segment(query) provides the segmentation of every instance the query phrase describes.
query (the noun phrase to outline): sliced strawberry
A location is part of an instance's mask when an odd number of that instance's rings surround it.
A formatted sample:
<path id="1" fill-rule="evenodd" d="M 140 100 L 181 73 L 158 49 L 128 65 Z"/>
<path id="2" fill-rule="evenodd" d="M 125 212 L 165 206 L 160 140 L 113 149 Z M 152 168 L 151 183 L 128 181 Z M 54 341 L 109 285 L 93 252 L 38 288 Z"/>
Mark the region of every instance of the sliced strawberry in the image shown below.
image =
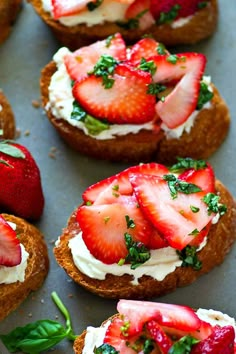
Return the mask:
<path id="1" fill-rule="evenodd" d="M 135 0 L 127 9 L 125 14 L 125 18 L 128 20 L 132 19 L 136 19 L 140 22 L 138 27 L 142 30 L 144 30 L 148 28 L 152 25 L 156 23 L 149 9 L 150 7 L 150 0 Z"/>
<path id="2" fill-rule="evenodd" d="M 178 305 L 153 302 L 130 300 L 123 300 L 123 299 L 118 302 L 117 306 L 118 312 L 131 322 L 130 323 L 128 334 L 130 335 L 134 335 L 140 332 L 146 322 L 153 320 L 157 321 L 159 325 L 174 328 L 185 331 L 194 331 L 200 328 L 201 322 L 194 311 L 190 307 Z"/>
<path id="3" fill-rule="evenodd" d="M 152 232 L 152 227 L 149 222 L 145 219 L 141 210 L 137 205 L 136 199 L 127 196 L 125 202 L 119 202 L 111 204 L 103 205 L 81 206 L 77 212 L 77 221 L 78 221 L 82 231 L 82 236 L 85 243 L 91 254 L 97 259 L 107 264 L 117 263 L 121 258 L 124 259 L 128 253 L 125 242 L 124 234 L 128 232 L 134 241 L 139 241 L 145 245 L 148 244 L 149 239 Z M 134 227 L 128 227 L 127 222 L 127 217 L 134 222 Z"/>
<path id="4" fill-rule="evenodd" d="M 202 1 L 203 0 L 190 0 L 192 1 L 186 0 L 150 0 L 150 10 L 152 14 L 157 21 L 160 19 L 160 15 L 164 13 L 168 13 L 172 10 L 174 6 L 179 5 L 179 8 L 177 12 L 177 16 L 173 20 L 178 18 L 185 17 L 192 15 L 197 11 L 199 10 L 198 4 L 199 5 Z"/>
<path id="5" fill-rule="evenodd" d="M 233 327 L 229 325 L 227 326 L 222 327 L 218 326 L 215 326 L 211 335 L 207 338 L 198 343 L 192 347 L 191 354 L 203 354 L 201 353 L 208 354 L 223 354 L 221 353 L 228 354 L 233 354 L 234 352 L 234 346 L 235 332 Z"/>
<path id="6" fill-rule="evenodd" d="M 164 165 L 156 163 L 145 163 L 147 164 L 142 164 L 135 166 L 130 167 L 119 173 L 106 179 L 102 180 L 87 188 L 83 194 L 82 197 L 85 203 L 88 202 L 92 203 L 96 200 L 100 193 L 101 193 L 117 179 L 118 190 L 120 194 L 125 195 L 133 195 L 133 189 L 131 183 L 130 185 L 129 176 L 132 174 L 146 174 L 151 175 L 162 176 L 168 173 L 168 169 Z"/>
<path id="7" fill-rule="evenodd" d="M 88 46 L 83 47 L 70 54 L 66 55 L 64 58 L 64 62 L 67 70 L 72 80 L 79 80 L 85 77 L 87 77 L 87 73 L 91 71 L 99 59 L 104 53 L 111 56 L 119 61 L 122 61 L 126 59 L 126 47 L 125 43 L 123 39 L 119 33 L 118 33 L 102 41 L 98 41 Z"/>
<path id="8" fill-rule="evenodd" d="M 164 83 L 179 80 L 179 81 L 171 92 L 164 99 L 157 102 L 156 107 L 156 112 L 165 124 L 171 129 L 173 129 L 182 124 L 186 121 L 196 108 L 200 89 L 200 81 L 204 72 L 206 62 L 206 58 L 203 54 L 191 53 L 187 53 L 183 54 L 179 54 L 171 56 L 158 56 L 148 59 L 153 61 L 158 69 L 156 71 L 153 77 L 154 82 L 160 83 Z M 177 106 L 179 110 L 175 110 Z"/>
<path id="9" fill-rule="evenodd" d="M 160 326 L 157 321 L 153 320 L 152 320 L 148 322 L 147 321 L 146 328 L 150 335 L 152 339 L 154 339 L 158 346 L 161 351 L 162 354 L 168 354 L 171 347 L 172 347 L 173 343 Z"/>
<path id="10" fill-rule="evenodd" d="M 189 183 L 192 183 L 200 187 L 204 192 L 209 193 L 215 193 L 215 177 L 213 169 L 210 165 L 211 164 L 207 164 L 207 167 L 202 169 L 194 170 L 196 169 L 191 169 L 187 170 L 181 174 L 180 174 L 178 178 L 185 181 Z"/>
<path id="11" fill-rule="evenodd" d="M 134 189 L 135 194 L 139 203 L 140 207 L 146 216 L 153 224 L 164 238 L 165 238 L 171 247 L 181 250 L 192 241 L 195 236 L 210 222 L 214 215 L 208 215 L 206 204 L 202 200 L 204 192 L 186 194 L 178 191 L 176 198 L 172 199 L 168 183 L 165 179 L 156 176 L 134 175 L 130 177 L 130 181 Z"/>
<path id="12" fill-rule="evenodd" d="M 134 350 L 129 347 L 131 346 L 127 346 L 127 339 L 123 336 L 121 328 L 124 327 L 124 320 L 118 317 L 115 317 L 112 321 L 108 328 L 107 328 L 104 339 L 104 343 L 108 344 L 115 348 L 120 354 L 134 354 Z"/>
<path id="13" fill-rule="evenodd" d="M 147 93 L 147 86 L 152 82 L 151 75 L 147 72 L 136 70 L 130 66 L 125 64 L 119 64 L 116 68 L 113 76 L 114 82 L 113 86 L 109 89 L 104 87 L 102 84 L 102 78 L 92 75 L 75 84 L 73 88 L 73 94 L 75 98 L 88 113 L 99 119 L 107 119 L 110 123 L 121 124 L 141 124 L 151 121 L 155 115 L 155 97 Z"/>
<path id="14" fill-rule="evenodd" d="M 77 14 L 79 12 L 84 9 L 89 2 L 94 2 L 97 0 L 52 0 L 52 12 L 54 19 L 58 19 L 65 16 L 69 16 Z"/>
<path id="15" fill-rule="evenodd" d="M 17 237 L 16 233 L 3 217 L 0 214 L 0 265 L 10 267 L 17 266 L 21 261 L 21 249 L 19 240 Z"/>
<path id="16" fill-rule="evenodd" d="M 139 64 L 141 59 L 143 58 L 147 60 L 151 57 L 159 55 L 158 48 L 160 48 L 160 44 L 155 40 L 151 38 L 147 37 L 142 39 L 137 42 L 131 47 L 129 60 L 133 65 L 137 65 Z M 165 54 L 168 54 L 168 51 L 161 44 L 161 47 Z"/>

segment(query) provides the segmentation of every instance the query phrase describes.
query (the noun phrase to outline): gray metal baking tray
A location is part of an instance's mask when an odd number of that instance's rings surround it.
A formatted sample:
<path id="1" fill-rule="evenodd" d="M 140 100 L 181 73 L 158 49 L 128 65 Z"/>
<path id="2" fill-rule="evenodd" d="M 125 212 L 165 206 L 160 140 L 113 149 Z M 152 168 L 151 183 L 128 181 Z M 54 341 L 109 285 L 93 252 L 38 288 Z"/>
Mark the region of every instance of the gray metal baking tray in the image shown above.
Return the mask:
<path id="1" fill-rule="evenodd" d="M 74 331 L 79 334 L 88 325 L 98 326 L 106 317 L 116 312 L 116 301 L 103 299 L 91 294 L 72 282 L 65 273 L 55 262 L 52 251 L 54 242 L 60 234 L 74 208 L 81 203 L 81 194 L 86 187 L 99 180 L 120 171 L 128 165 L 99 161 L 77 154 L 65 145 L 51 126 L 41 108 L 36 109 L 32 104 L 32 100 L 39 100 L 39 78 L 41 68 L 49 62 L 55 52 L 60 46 L 46 26 L 34 12 L 31 6 L 26 1 L 11 34 L 8 40 L 0 48 L 0 86 L 10 101 L 15 114 L 17 126 L 21 132 L 18 142 L 26 146 L 32 153 L 40 167 L 44 192 L 46 200 L 44 213 L 37 225 L 45 235 L 51 260 L 50 271 L 46 281 L 41 289 L 30 296 L 19 308 L 0 324 L 0 333 L 6 333 L 14 328 L 39 319 L 54 319 L 58 316 L 58 321 L 64 321 L 51 299 L 51 292 L 56 291 L 71 312 Z M 235 65 L 236 61 L 236 36 L 235 27 L 236 17 L 235 6 L 232 1 L 219 0 L 220 13 L 218 28 L 213 37 L 194 46 L 178 48 L 178 51 L 196 51 L 204 53 L 208 59 L 207 71 L 225 99 L 230 109 L 232 118 L 231 130 L 226 140 L 219 150 L 209 159 L 215 169 L 217 177 L 236 195 L 235 161 L 236 141 L 236 103 L 235 99 L 236 85 Z M 235 289 L 236 246 L 234 246 L 222 265 L 199 279 L 193 284 L 158 299 L 158 301 L 182 304 L 187 304 L 196 308 L 200 307 L 218 309 L 232 316 L 236 316 Z M 71 342 L 65 340 L 55 347 L 53 352 L 59 354 L 64 353 L 73 354 Z M 5 354 L 9 353 L 0 342 L 0 353 Z"/>

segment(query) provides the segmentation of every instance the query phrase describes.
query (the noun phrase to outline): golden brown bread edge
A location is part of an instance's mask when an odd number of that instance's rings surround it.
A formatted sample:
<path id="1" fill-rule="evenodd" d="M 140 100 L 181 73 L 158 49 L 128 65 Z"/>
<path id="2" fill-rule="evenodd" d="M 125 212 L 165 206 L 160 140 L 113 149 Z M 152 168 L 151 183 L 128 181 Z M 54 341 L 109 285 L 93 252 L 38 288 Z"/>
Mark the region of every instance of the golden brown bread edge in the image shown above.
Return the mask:
<path id="1" fill-rule="evenodd" d="M 61 137 L 70 147 L 79 152 L 98 159 L 104 159 L 113 161 L 136 162 L 157 161 L 166 164 L 171 164 L 176 160 L 176 156 L 182 157 L 186 157 L 190 156 L 195 159 L 206 159 L 216 151 L 225 139 L 229 129 L 230 123 L 230 116 L 228 107 L 216 88 L 213 85 L 214 96 L 211 102 L 212 104 L 211 109 L 204 109 L 199 112 L 194 125 L 189 133 L 184 132 L 180 139 L 167 139 L 163 132 L 158 132 L 143 130 L 136 134 L 128 134 L 124 136 L 118 136 L 114 139 L 102 140 L 98 140 L 84 134 L 82 130 L 72 126 L 64 120 L 55 118 L 50 110 L 45 110 L 50 121 Z M 42 69 L 40 82 L 42 103 L 45 108 L 49 100 L 49 94 L 48 89 L 52 76 L 56 70 L 56 64 L 52 61 Z"/>
<path id="2" fill-rule="evenodd" d="M 13 25 L 18 13 L 20 10 L 22 4 L 22 0 L 2 0 L 0 3 L 0 43 L 1 43 L 9 36 L 12 26 Z"/>
<path id="3" fill-rule="evenodd" d="M 85 24 L 80 24 L 75 26 L 69 27 L 63 25 L 59 22 L 54 20 L 50 15 L 50 14 L 44 11 L 41 0 L 28 0 L 28 2 L 32 4 L 36 12 L 51 29 L 57 39 L 64 45 L 75 50 L 79 47 L 93 43 L 95 41 L 103 39 L 116 32 L 120 32 L 127 43 L 134 43 L 145 34 L 150 34 L 158 41 L 163 43 L 168 46 L 172 46 L 180 44 L 193 44 L 202 40 L 212 35 L 216 27 L 218 18 L 218 7 L 217 0 L 210 0 L 208 6 L 200 10 L 183 26 L 176 28 L 172 28 L 170 24 L 158 25 L 153 25 L 149 28 L 145 30 L 136 29 L 132 30 L 126 30 L 116 24 L 117 23 L 106 22 L 100 25 L 88 26 Z"/>
<path id="4" fill-rule="evenodd" d="M 102 280 L 93 279 L 80 272 L 73 263 L 71 252 L 68 246 L 69 240 L 79 233 L 80 229 L 76 219 L 76 211 L 74 211 L 68 221 L 68 225 L 63 231 L 60 237 L 60 243 L 54 249 L 54 254 L 58 263 L 74 281 L 89 291 L 102 297 L 111 298 L 142 299 L 147 298 L 151 298 L 155 296 L 160 296 L 173 291 L 178 287 L 182 287 L 190 284 L 195 281 L 198 277 L 208 272 L 216 266 L 222 263 L 227 253 L 228 253 L 236 238 L 236 205 L 235 201 L 228 190 L 218 179 L 216 182 L 216 190 L 221 197 L 220 202 L 226 204 L 228 208 L 227 213 L 221 217 L 218 223 L 211 226 L 208 237 L 208 241 L 206 245 L 202 250 L 198 252 L 198 257 L 202 264 L 202 269 L 197 271 L 190 267 L 179 267 L 173 272 L 165 277 L 163 281 L 158 281 L 149 276 L 142 276 L 139 280 L 139 285 L 131 285 L 132 276 L 127 274 L 120 276 L 115 276 L 111 274 L 107 274 L 106 279 Z"/>
<path id="5" fill-rule="evenodd" d="M 24 246 L 29 255 L 24 282 L 18 282 L 10 284 L 0 284 L 0 320 L 2 320 L 10 313 L 18 307 L 27 297 L 31 292 L 37 290 L 42 284 L 47 275 L 49 268 L 49 262 L 47 248 L 42 234 L 36 227 L 23 219 L 9 214 L 1 214 L 5 219 L 16 224 L 16 231 L 20 241 Z"/>
<path id="6" fill-rule="evenodd" d="M 12 110 L 9 102 L 1 90 L 0 91 L 0 129 L 2 132 L 2 134 L 0 134 L 0 138 L 9 139 L 14 139 L 15 135 L 15 121 L 14 114 Z"/>

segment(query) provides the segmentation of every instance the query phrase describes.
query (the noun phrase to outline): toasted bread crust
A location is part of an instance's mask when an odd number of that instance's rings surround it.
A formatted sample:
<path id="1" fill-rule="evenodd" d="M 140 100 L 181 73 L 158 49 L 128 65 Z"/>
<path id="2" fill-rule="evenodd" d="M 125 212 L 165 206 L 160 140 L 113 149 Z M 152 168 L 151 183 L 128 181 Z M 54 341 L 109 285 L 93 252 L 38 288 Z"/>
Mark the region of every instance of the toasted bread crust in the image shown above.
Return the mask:
<path id="1" fill-rule="evenodd" d="M 105 280 L 92 279 L 80 272 L 73 263 L 71 252 L 68 246 L 69 240 L 79 233 L 80 229 L 76 219 L 76 212 L 73 213 L 69 219 L 67 226 L 60 237 L 60 242 L 58 246 L 54 248 L 54 254 L 58 263 L 68 274 L 74 281 L 82 286 L 89 291 L 102 297 L 111 298 L 130 298 L 137 299 L 150 298 L 156 296 L 160 296 L 173 291 L 178 287 L 182 287 L 190 284 L 203 274 L 208 272 L 217 265 L 221 264 L 236 238 L 236 205 L 235 201 L 229 192 L 220 181 L 216 181 L 216 190 L 221 196 L 221 202 L 227 205 L 228 209 L 227 213 L 221 217 L 217 224 L 212 225 L 209 233 L 207 245 L 198 253 L 199 260 L 202 261 L 202 270 L 196 271 L 189 267 L 179 267 L 173 272 L 166 276 L 163 281 L 158 281 L 149 276 L 142 276 L 139 280 L 139 285 L 131 285 L 132 276 L 127 274 L 120 276 L 115 276 L 111 274 L 107 274 Z"/>
<path id="2" fill-rule="evenodd" d="M 82 130 L 72 126 L 64 120 L 55 118 L 50 110 L 47 110 L 47 114 L 50 121 L 56 129 L 61 137 L 70 147 L 79 152 L 98 159 L 104 159 L 114 161 L 135 162 L 158 161 L 164 163 L 173 163 L 177 156 L 182 157 L 186 157 L 190 156 L 197 159 L 203 158 L 206 159 L 222 144 L 227 134 L 230 124 L 230 115 L 226 104 L 216 88 L 213 85 L 214 96 L 211 102 L 211 109 L 204 109 L 200 111 L 192 128 L 189 134 L 184 132 L 179 139 L 167 139 L 162 131 L 152 131 L 142 130 L 136 134 L 128 134 L 124 136 L 118 136 L 114 139 L 102 140 L 98 140 L 84 134 Z M 49 94 L 48 89 L 52 76 L 56 70 L 56 64 L 52 61 L 43 68 L 40 82 L 42 103 L 45 108 L 49 100 Z"/>
<path id="3" fill-rule="evenodd" d="M 36 12 L 51 29 L 57 39 L 64 45 L 74 50 L 82 46 L 87 45 L 95 41 L 103 39 L 108 36 L 117 32 L 120 32 L 127 43 L 131 43 L 135 42 L 145 34 L 150 34 L 158 41 L 163 43 L 169 46 L 181 44 L 193 44 L 201 40 L 210 36 L 214 31 L 216 27 L 218 16 L 218 9 L 217 0 L 210 0 L 208 6 L 200 10 L 183 26 L 176 28 L 171 27 L 169 24 L 159 25 L 153 25 L 146 30 L 135 29 L 133 30 L 126 30 L 114 23 L 106 22 L 100 25 L 88 26 L 85 24 L 80 24 L 75 26 L 69 27 L 63 25 L 59 22 L 54 20 L 49 13 L 45 12 L 43 9 L 41 0 L 28 0 L 28 2 L 32 4 Z"/>
<path id="4" fill-rule="evenodd" d="M 13 112 L 11 108 L 10 104 L 7 99 L 4 95 L 2 91 L 0 89 L 0 129 L 2 132 L 2 134 L 0 134 L 0 137 L 6 139 L 14 139 L 15 135 L 15 121 Z"/>
<path id="5" fill-rule="evenodd" d="M 43 236 L 39 230 L 34 226 L 23 219 L 7 214 L 1 214 L 5 219 L 16 224 L 16 231 L 19 236 L 20 241 L 24 246 L 29 255 L 24 282 L 18 282 L 10 284 L 0 284 L 0 320 L 3 320 L 8 314 L 14 310 L 24 301 L 31 291 L 37 290 L 42 284 L 49 270 L 49 262 L 47 248 Z"/>
<path id="6" fill-rule="evenodd" d="M 7 38 L 10 33 L 13 24 L 21 7 L 22 1 L 23 0 L 9 0 L 5 1 L 1 1 L 0 4 L 0 29 L 1 27 L 0 36 L 0 43 L 1 43 Z"/>

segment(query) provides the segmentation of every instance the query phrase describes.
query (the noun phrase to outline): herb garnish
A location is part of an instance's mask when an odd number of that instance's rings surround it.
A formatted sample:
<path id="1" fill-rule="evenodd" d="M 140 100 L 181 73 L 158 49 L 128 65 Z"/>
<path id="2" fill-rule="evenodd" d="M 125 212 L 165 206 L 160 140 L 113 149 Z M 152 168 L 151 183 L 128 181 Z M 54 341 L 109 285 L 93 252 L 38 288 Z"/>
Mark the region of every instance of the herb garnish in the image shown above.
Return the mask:
<path id="1" fill-rule="evenodd" d="M 106 54 L 103 54 L 95 65 L 93 69 L 93 70 L 88 73 L 89 75 L 93 74 L 97 77 L 102 77 L 102 83 L 105 88 L 105 89 L 109 89 L 113 86 L 115 79 L 111 76 L 115 73 L 114 72 L 116 65 L 117 67 L 118 61 L 111 56 Z"/>
<path id="2" fill-rule="evenodd" d="M 193 169 L 197 170 L 206 168 L 207 166 L 206 162 L 203 160 L 195 160 L 191 158 L 184 158 L 178 157 L 177 160 L 178 162 L 169 168 L 170 171 L 174 173 L 183 172 L 184 170 Z"/>
<path id="3" fill-rule="evenodd" d="M 106 120 L 101 120 L 97 119 L 86 113 L 82 107 L 81 107 L 77 101 L 73 101 L 73 109 L 71 113 L 71 119 L 83 122 L 88 131 L 91 135 L 97 135 L 102 132 L 102 131 L 107 130 L 110 128 L 110 124 L 105 121 Z"/>
<path id="4" fill-rule="evenodd" d="M 196 339 L 193 337 L 189 335 L 186 335 L 174 343 L 172 347 L 169 349 L 168 354 L 190 354 L 191 352 L 192 346 L 198 343 L 201 340 Z"/>
<path id="5" fill-rule="evenodd" d="M 92 1 L 87 4 L 87 7 L 89 11 L 93 11 L 97 8 L 102 4 L 103 0 L 95 0 L 97 1 Z"/>
<path id="6" fill-rule="evenodd" d="M 202 108 L 204 105 L 206 103 L 212 99 L 214 95 L 213 92 L 209 90 L 208 86 L 205 82 L 201 82 L 200 85 L 199 98 L 198 96 L 197 108 L 196 106 L 197 110 L 203 109 Z"/>
<path id="7" fill-rule="evenodd" d="M 197 4 L 198 9 L 201 9 L 206 7 L 208 3 L 208 1 L 203 1 Z"/>
<path id="8" fill-rule="evenodd" d="M 148 72 L 152 75 L 154 75 L 157 69 L 157 67 L 154 62 L 155 61 L 148 61 L 144 58 L 141 58 L 140 63 L 138 68 L 146 72 Z"/>
<path id="9" fill-rule="evenodd" d="M 179 257 L 182 262 L 181 266 L 183 267 L 187 267 L 190 266 L 195 270 L 200 270 L 202 267 L 202 262 L 198 259 L 197 254 L 197 247 L 187 245 L 184 249 L 180 251 L 178 250 L 176 251 Z"/>
<path id="10" fill-rule="evenodd" d="M 70 315 L 68 311 L 55 291 L 51 295 L 53 300 L 64 316 L 66 320 L 66 327 L 63 327 L 59 322 L 46 319 L 47 320 L 40 320 L 33 323 L 30 323 L 23 327 L 18 327 L 9 333 L 4 335 L 0 335 L 0 338 L 8 350 L 12 353 L 20 351 L 31 354 L 36 354 L 49 349 L 54 346 L 65 338 L 74 341 L 77 336 L 73 333 Z"/>
<path id="11" fill-rule="evenodd" d="M 153 95 L 157 96 L 160 93 L 166 90 L 166 86 L 165 86 L 161 84 L 156 83 L 152 83 L 148 85 L 148 88 L 147 93 Z"/>
<path id="12" fill-rule="evenodd" d="M 159 43 L 158 44 L 157 49 L 157 53 L 160 55 L 165 55 L 167 53 L 166 48 L 164 45 L 165 44 Z"/>
<path id="13" fill-rule="evenodd" d="M 171 23 L 172 22 L 177 18 L 179 10 L 180 10 L 181 6 L 178 4 L 177 4 L 173 6 L 170 11 L 166 12 L 161 12 L 158 21 L 157 19 L 157 24 Z"/>
<path id="14" fill-rule="evenodd" d="M 175 175 L 171 174 L 166 174 L 168 175 L 163 175 L 163 179 L 168 182 L 168 186 L 171 194 L 172 199 L 178 198 L 177 197 L 177 193 L 180 192 L 187 194 L 196 193 L 202 191 L 202 189 L 197 186 L 197 185 L 183 181 L 177 178 Z"/>
<path id="15" fill-rule="evenodd" d="M 119 354 L 119 352 L 112 346 L 108 344 L 103 344 L 98 347 L 95 347 L 93 353 L 96 354 Z"/>
<path id="16" fill-rule="evenodd" d="M 213 193 L 207 193 L 203 198 L 202 200 L 207 204 L 207 207 L 208 215 L 211 215 L 212 212 L 217 214 L 218 213 L 219 213 L 221 217 L 223 215 L 226 213 L 227 209 L 226 205 L 222 204 L 219 203 L 219 201 L 220 197 Z"/>
<path id="17" fill-rule="evenodd" d="M 132 18 L 127 21 L 117 21 L 116 24 L 122 28 L 127 29 L 125 30 L 133 29 L 137 29 L 139 26 L 139 20 L 144 14 L 148 12 L 148 9 L 144 9 L 146 10 L 141 11 L 136 17 Z"/>

